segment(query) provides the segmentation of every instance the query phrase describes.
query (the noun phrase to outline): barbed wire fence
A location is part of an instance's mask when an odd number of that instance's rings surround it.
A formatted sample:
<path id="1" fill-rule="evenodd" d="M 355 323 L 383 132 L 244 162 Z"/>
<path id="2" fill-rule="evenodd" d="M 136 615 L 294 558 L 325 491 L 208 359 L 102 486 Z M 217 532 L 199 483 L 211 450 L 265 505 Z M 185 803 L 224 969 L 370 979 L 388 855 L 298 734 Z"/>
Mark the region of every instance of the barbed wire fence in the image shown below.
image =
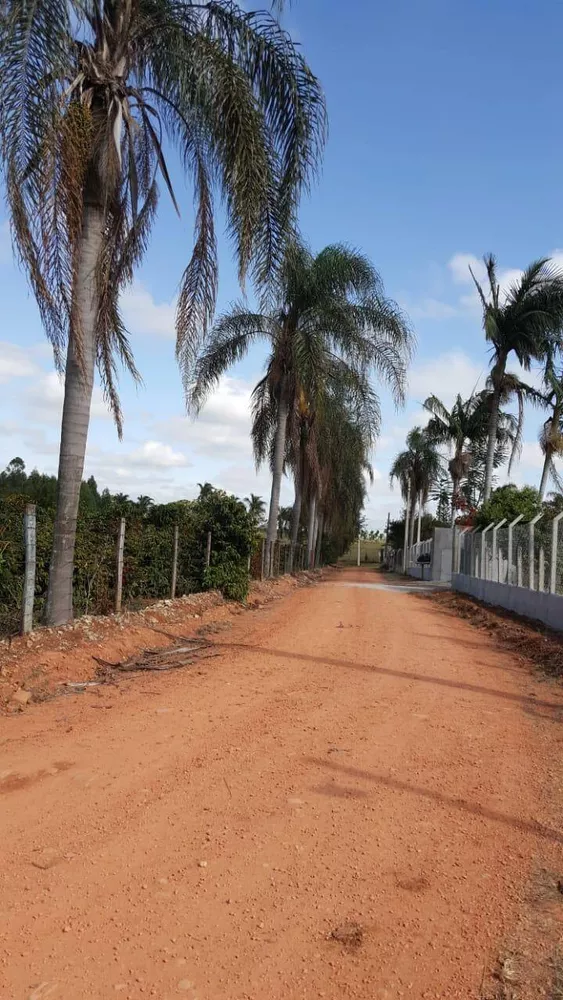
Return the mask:
<path id="1" fill-rule="evenodd" d="M 187 595 L 201 590 L 201 574 L 194 565 L 194 561 L 208 569 L 212 565 L 216 542 L 211 531 L 196 533 L 184 530 L 177 524 L 152 525 L 139 523 L 130 524 L 124 516 L 112 523 L 79 525 L 81 560 L 75 571 L 75 615 L 118 613 L 124 610 L 138 610 L 156 601 Z M 41 621 L 46 601 L 49 557 L 53 527 L 45 523 L 44 512 L 29 503 L 23 512 L 14 515 L 4 534 L 0 533 L 0 636 L 31 632 Z M 253 541 L 248 561 L 248 578 L 255 581 L 280 577 L 291 572 L 298 573 L 308 568 L 307 545 L 299 544 L 292 548 L 291 541 L 282 539 L 272 544 L 268 559 L 265 537 L 258 535 Z"/>

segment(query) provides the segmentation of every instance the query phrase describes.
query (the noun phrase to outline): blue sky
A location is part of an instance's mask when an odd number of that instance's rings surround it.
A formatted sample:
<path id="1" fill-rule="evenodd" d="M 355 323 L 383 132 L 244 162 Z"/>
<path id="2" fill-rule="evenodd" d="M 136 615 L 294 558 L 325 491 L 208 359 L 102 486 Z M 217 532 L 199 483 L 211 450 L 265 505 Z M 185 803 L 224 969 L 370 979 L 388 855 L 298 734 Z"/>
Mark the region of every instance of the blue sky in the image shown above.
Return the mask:
<path id="1" fill-rule="evenodd" d="M 419 343 L 410 375 L 409 404 L 397 414 L 383 390 L 383 434 L 373 457 L 376 474 L 366 513 L 370 525 L 378 527 L 401 506 L 398 491 L 388 489 L 388 467 L 410 427 L 421 419 L 420 401 L 433 391 L 448 402 L 457 391 L 468 394 L 487 367 L 487 354 L 467 264 L 491 249 L 507 279 L 535 257 L 555 253 L 562 245 L 563 138 L 560 45 L 563 34 L 563 5 L 549 0 L 474 0 L 470 5 L 443 0 L 397 0 L 391 5 L 372 0 L 294 0 L 285 20 L 326 89 L 331 133 L 321 178 L 301 210 L 302 228 L 314 249 L 342 240 L 364 249 L 380 270 L 387 290 L 411 315 Z M 100 395 L 96 392 L 86 468 L 104 486 L 161 500 L 194 495 L 198 482 L 209 480 L 241 495 L 269 490 L 267 470 L 255 474 L 248 439 L 248 393 L 260 372 L 264 352 L 257 349 L 228 376 L 195 423 L 184 415 L 181 384 L 174 358 L 173 319 L 177 284 L 191 248 L 191 193 L 177 173 L 183 220 L 177 221 L 163 191 L 159 219 L 147 258 L 123 305 L 144 387 L 138 391 L 123 377 L 124 439 L 119 442 Z M 17 454 L 44 471 L 56 471 L 61 391 L 26 280 L 12 262 L 6 222 L 0 229 L 0 288 L 3 322 L 0 362 L 0 465 Z M 528 414 L 522 459 L 513 479 L 537 483 L 542 459 L 535 443 L 541 415 Z M 236 277 L 227 243 L 221 242 L 220 308 L 238 296 Z M 291 484 L 284 487 L 284 502 L 291 501 Z"/>

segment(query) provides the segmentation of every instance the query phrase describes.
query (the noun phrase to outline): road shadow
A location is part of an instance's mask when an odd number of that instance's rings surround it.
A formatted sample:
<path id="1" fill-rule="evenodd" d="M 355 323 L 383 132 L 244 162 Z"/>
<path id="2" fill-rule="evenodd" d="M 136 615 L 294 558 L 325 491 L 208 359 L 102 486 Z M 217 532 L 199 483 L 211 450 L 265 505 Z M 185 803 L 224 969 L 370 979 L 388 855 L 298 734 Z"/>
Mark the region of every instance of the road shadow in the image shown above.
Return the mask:
<path id="1" fill-rule="evenodd" d="M 307 755 L 304 762 L 337 775 L 369 782 L 395 791 L 409 793 L 436 803 L 445 807 L 453 807 L 463 812 L 505 825 L 524 833 L 528 833 L 559 844 L 563 844 L 563 834 L 534 820 L 524 820 L 461 798 L 452 797 L 445 794 L 388 776 Z M 313 787 L 313 791 L 342 798 L 350 798 L 350 789 L 334 786 L 329 782 L 324 785 Z"/>
<path id="2" fill-rule="evenodd" d="M 269 657 L 291 659 L 334 667 L 366 672 L 382 676 L 386 676 L 409 682 L 416 682 L 500 699 L 534 709 L 541 708 L 559 713 L 563 710 L 563 702 L 555 702 L 543 701 L 534 697 L 500 690 L 463 681 L 395 669 L 373 664 L 369 664 L 291 651 L 270 648 L 244 643 L 237 644 L 221 643 L 213 643 L 216 648 L 233 651 L 239 650 Z"/>

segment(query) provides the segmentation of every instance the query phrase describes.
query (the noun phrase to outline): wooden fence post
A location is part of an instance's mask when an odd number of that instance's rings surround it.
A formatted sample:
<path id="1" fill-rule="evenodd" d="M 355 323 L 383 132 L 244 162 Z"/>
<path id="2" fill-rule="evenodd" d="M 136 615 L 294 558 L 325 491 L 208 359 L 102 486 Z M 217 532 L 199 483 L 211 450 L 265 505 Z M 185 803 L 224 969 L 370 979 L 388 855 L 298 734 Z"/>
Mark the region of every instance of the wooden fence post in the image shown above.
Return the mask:
<path id="1" fill-rule="evenodd" d="M 116 582 L 115 605 L 115 613 L 121 612 L 122 596 L 123 568 L 124 542 L 125 537 L 125 517 L 120 519 L 117 544 L 116 569 Z"/>
<path id="2" fill-rule="evenodd" d="M 32 631 L 33 625 L 33 615 L 36 567 L 36 505 L 28 504 L 25 509 L 24 518 L 24 533 L 25 561 L 22 608 L 22 633 L 28 633 Z"/>
<path id="3" fill-rule="evenodd" d="M 208 569 L 210 565 L 211 552 L 212 536 L 211 530 L 207 534 L 206 552 L 205 561 L 205 565 Z"/>
<path id="4" fill-rule="evenodd" d="M 179 527 L 176 523 L 174 527 L 173 545 L 172 566 L 171 591 L 171 599 L 174 599 L 176 594 L 177 576 L 178 547 L 179 535 Z"/>

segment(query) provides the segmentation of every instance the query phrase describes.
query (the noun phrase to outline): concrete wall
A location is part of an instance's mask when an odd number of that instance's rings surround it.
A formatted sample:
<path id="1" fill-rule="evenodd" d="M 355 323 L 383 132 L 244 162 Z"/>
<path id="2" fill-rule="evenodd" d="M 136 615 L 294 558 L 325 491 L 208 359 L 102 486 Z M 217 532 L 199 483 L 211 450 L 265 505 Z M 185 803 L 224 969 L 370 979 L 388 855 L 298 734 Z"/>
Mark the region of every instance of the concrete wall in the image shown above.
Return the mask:
<path id="1" fill-rule="evenodd" d="M 514 612 L 542 622 L 554 629 L 563 631 L 563 596 L 555 594 L 533 591 L 527 588 L 504 584 L 455 573 L 452 583 L 453 589 L 467 594 L 492 605 L 499 606 Z"/>
<path id="2" fill-rule="evenodd" d="M 451 582 L 452 550 L 452 528 L 433 528 L 432 561 L 424 566 L 424 580 L 429 580 L 443 582 Z M 423 579 L 422 564 L 416 563 L 407 567 L 407 575 L 417 579 Z"/>
<path id="3" fill-rule="evenodd" d="M 433 541 L 431 571 L 430 578 L 435 581 L 447 582 L 451 581 L 452 556 L 452 528 L 434 528 Z"/>

